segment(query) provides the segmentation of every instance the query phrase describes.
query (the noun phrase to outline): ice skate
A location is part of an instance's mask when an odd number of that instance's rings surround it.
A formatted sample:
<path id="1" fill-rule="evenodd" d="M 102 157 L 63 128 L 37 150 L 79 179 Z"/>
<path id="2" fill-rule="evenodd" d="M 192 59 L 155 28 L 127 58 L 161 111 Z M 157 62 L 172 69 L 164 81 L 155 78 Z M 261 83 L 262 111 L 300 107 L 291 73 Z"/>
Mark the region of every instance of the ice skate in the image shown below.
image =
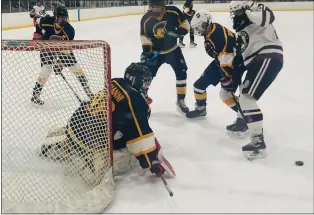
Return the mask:
<path id="1" fill-rule="evenodd" d="M 178 99 L 177 103 L 176 103 L 178 111 L 181 112 L 185 113 L 185 114 L 189 112 L 189 108 L 186 106 L 185 101 L 184 99 Z"/>
<path id="2" fill-rule="evenodd" d="M 198 45 L 193 41 L 191 41 L 190 44 L 190 48 L 194 48 Z"/>
<path id="3" fill-rule="evenodd" d="M 237 118 L 235 122 L 233 124 L 226 126 L 227 133 L 229 136 L 242 139 L 247 137 L 249 133 L 249 130 L 247 125 L 245 121 L 241 118 Z"/>
<path id="4" fill-rule="evenodd" d="M 206 106 L 205 105 L 201 106 L 196 105 L 196 106 L 195 110 L 188 112 L 186 115 L 187 118 L 197 118 L 206 116 L 207 112 L 206 110 Z"/>
<path id="5" fill-rule="evenodd" d="M 242 147 L 242 149 L 244 156 L 245 157 L 249 160 L 264 158 L 267 156 L 266 151 L 265 152 L 266 146 L 264 140 L 263 134 L 257 136 L 251 137 L 251 142 L 248 144 Z"/>
<path id="6" fill-rule="evenodd" d="M 186 45 L 182 42 L 184 41 L 179 41 L 179 46 L 182 48 L 186 47 L 184 46 Z"/>

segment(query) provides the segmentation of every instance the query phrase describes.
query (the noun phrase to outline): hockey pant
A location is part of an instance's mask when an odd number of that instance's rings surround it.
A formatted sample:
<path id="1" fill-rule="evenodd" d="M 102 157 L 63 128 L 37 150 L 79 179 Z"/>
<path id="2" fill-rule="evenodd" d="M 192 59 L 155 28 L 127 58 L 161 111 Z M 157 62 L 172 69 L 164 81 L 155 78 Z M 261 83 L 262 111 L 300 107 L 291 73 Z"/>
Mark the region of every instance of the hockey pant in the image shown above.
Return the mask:
<path id="1" fill-rule="evenodd" d="M 222 77 L 221 70 L 217 67 L 217 63 L 214 61 L 212 61 L 205 70 L 201 76 L 194 84 L 194 93 L 196 101 L 198 106 L 206 106 L 207 97 L 207 93 L 206 90 L 210 85 L 215 86 L 219 83 Z M 220 98 L 221 98 L 223 102 L 231 108 L 235 105 L 233 101 L 230 93 L 221 88 L 220 94 Z M 233 85 L 234 89 L 231 91 L 235 92 L 241 82 L 241 78 L 243 74 L 243 71 L 235 71 L 232 77 L 234 83 Z"/>
<path id="2" fill-rule="evenodd" d="M 245 119 L 245 121 L 249 127 L 251 136 L 259 135 L 263 133 L 263 116 L 262 112 L 257 104 L 257 100 L 259 100 L 264 93 L 276 78 L 283 66 L 283 61 L 282 57 L 278 58 L 258 57 L 251 62 L 247 67 L 247 73 L 244 81 L 241 87 L 242 90 L 240 95 L 239 102 L 243 112 Z"/>

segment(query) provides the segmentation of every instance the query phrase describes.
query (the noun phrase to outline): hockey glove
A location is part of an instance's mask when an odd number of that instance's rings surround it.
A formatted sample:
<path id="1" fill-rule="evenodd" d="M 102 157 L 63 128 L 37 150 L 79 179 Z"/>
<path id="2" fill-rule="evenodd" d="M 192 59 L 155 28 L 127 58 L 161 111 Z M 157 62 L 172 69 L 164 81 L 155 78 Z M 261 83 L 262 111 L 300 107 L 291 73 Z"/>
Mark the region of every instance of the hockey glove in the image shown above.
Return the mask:
<path id="1" fill-rule="evenodd" d="M 152 166 L 151 167 L 150 171 L 154 174 L 155 174 L 159 177 L 164 174 L 165 170 L 158 161 L 154 161 Z"/>
<path id="2" fill-rule="evenodd" d="M 220 80 L 221 86 L 222 88 L 228 92 L 234 91 L 233 90 L 234 88 L 233 79 L 230 77 L 227 76 L 225 77 Z"/>
<path id="3" fill-rule="evenodd" d="M 155 143 L 158 154 L 157 155 L 158 163 L 164 170 L 165 171 L 167 172 L 170 177 L 175 177 L 176 175 L 176 174 L 173 168 L 166 158 L 163 156 L 162 152 L 161 147 L 157 139 L 155 137 Z"/>
<path id="4" fill-rule="evenodd" d="M 218 55 L 210 43 L 210 42 L 205 40 L 204 44 L 205 50 L 208 55 L 213 58 L 216 58 Z"/>
<path id="5" fill-rule="evenodd" d="M 154 55 L 150 53 L 149 54 L 147 53 L 142 53 L 141 56 L 141 62 L 147 65 L 148 66 L 157 66 L 158 59 L 157 58 L 153 59 L 152 58 Z"/>

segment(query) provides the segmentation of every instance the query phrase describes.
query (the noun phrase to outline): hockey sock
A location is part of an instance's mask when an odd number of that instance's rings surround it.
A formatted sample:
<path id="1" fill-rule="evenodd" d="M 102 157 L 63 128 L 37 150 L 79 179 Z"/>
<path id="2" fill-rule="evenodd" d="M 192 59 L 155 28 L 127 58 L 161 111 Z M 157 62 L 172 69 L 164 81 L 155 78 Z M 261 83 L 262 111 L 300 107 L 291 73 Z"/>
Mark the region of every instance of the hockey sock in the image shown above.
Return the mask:
<path id="1" fill-rule="evenodd" d="M 198 89 L 194 87 L 194 94 L 197 104 L 197 106 L 206 106 L 207 97 L 207 93 L 206 90 L 204 90 Z"/>
<path id="2" fill-rule="evenodd" d="M 241 107 L 245 118 L 244 119 L 248 126 L 252 137 L 259 135 L 263 133 L 263 115 L 257 104 L 257 100 L 248 95 L 244 94 L 245 95 L 242 94 L 239 99 L 239 103 Z"/>
<path id="3" fill-rule="evenodd" d="M 227 106 L 233 110 L 233 111 L 238 112 L 238 109 L 230 92 L 227 91 L 222 88 L 221 89 L 219 93 L 220 98 Z M 238 98 L 236 95 L 236 99 L 238 100 Z"/>
<path id="4" fill-rule="evenodd" d="M 177 80 L 176 83 L 176 88 L 178 100 L 181 99 L 185 99 L 186 93 L 186 80 Z"/>
<path id="5" fill-rule="evenodd" d="M 194 43 L 194 34 L 191 34 L 190 32 L 190 42 L 193 43 Z"/>
<path id="6" fill-rule="evenodd" d="M 39 96 L 42 90 L 44 85 L 47 81 L 50 76 L 51 72 L 51 65 L 43 65 L 41 68 L 41 70 L 38 78 L 33 89 L 33 95 Z"/>

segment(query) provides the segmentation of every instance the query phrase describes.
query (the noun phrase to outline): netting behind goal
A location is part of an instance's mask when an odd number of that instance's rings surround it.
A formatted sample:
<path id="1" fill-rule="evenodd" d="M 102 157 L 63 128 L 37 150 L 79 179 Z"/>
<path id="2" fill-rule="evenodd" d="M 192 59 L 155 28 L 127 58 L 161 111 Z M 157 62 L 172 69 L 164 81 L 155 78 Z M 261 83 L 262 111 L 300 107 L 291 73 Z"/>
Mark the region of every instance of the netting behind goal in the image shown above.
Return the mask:
<path id="1" fill-rule="evenodd" d="M 2 41 L 2 201 L 2 213 L 97 213 L 103 211 L 113 198 L 114 194 L 114 185 L 112 173 L 111 123 L 110 70 L 110 46 L 103 41 Z M 49 61 L 51 72 L 40 94 L 40 98 L 44 101 L 44 105 L 38 106 L 31 102 L 34 87 L 41 69 L 41 61 Z M 92 107 L 93 111 L 89 110 L 76 116 L 72 115 L 82 106 L 75 94 L 87 105 L 90 105 L 90 100 L 79 80 L 81 76 L 86 76 L 87 83 L 94 95 L 99 96 L 98 103 Z M 62 57 L 61 68 L 62 75 L 54 75 L 53 67 L 59 62 Z M 43 146 L 50 146 L 50 153 L 43 155 Z M 64 60 L 69 54 L 76 57 Z"/>

